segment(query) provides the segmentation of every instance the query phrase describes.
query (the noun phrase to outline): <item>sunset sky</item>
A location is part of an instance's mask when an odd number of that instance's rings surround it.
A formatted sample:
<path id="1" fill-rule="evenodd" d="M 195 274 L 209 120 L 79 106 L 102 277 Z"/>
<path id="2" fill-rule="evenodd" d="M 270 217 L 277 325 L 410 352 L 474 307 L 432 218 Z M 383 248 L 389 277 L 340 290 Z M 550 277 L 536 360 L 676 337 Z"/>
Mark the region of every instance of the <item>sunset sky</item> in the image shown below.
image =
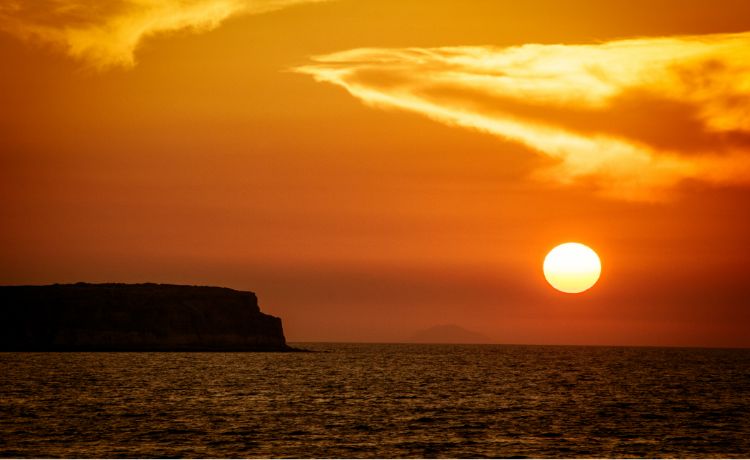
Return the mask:
<path id="1" fill-rule="evenodd" d="M 147 282 L 216 285 L 257 292 L 262 311 L 282 317 L 288 341 L 400 341 L 432 325 L 455 324 L 480 333 L 499 343 L 727 346 L 750 347 L 750 2 L 743 0 L 690 1 L 292 0 L 0 0 L 0 285 L 78 282 Z M 548 250 L 569 240 L 588 244 L 601 256 L 601 279 L 581 295 L 557 292 L 545 281 L 541 266 Z"/>

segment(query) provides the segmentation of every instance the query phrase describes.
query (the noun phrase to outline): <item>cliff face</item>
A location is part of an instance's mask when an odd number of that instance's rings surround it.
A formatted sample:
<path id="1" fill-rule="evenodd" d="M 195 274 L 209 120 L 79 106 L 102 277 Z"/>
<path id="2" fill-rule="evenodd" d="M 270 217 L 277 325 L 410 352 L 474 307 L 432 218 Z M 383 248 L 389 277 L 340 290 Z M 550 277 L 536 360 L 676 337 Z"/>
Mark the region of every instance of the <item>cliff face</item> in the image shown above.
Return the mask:
<path id="1" fill-rule="evenodd" d="M 78 284 L 69 285 L 31 286 L 0 286 L 0 351 L 80 351 L 91 350 L 134 351 L 146 350 L 159 351 L 215 350 L 250 351 L 287 351 L 280 318 L 261 313 L 254 293 L 237 291 L 228 288 L 150 284 Z"/>

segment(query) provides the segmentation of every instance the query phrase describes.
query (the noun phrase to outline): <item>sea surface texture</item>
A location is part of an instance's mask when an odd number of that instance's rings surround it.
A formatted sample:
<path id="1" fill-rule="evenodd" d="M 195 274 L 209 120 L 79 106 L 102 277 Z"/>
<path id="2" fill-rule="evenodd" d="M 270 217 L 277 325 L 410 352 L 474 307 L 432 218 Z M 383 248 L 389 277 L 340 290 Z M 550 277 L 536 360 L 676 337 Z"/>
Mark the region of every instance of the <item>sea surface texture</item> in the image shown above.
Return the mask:
<path id="1" fill-rule="evenodd" d="M 430 345 L 304 344 L 318 353 L 0 353 L 0 455 L 6 457 L 712 457 L 750 457 L 750 350 L 466 345 Z"/>

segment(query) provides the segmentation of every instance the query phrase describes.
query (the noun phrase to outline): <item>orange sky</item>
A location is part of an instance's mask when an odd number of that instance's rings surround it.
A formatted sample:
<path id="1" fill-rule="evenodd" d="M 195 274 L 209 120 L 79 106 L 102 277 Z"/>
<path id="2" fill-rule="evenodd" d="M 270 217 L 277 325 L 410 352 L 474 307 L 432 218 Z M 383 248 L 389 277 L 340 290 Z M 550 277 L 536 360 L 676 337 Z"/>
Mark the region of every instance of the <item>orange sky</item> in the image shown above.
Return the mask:
<path id="1" fill-rule="evenodd" d="M 454 323 L 507 343 L 750 346 L 750 5 L 745 1 L 547 1 L 191 0 L 125 0 L 102 3 L 91 0 L 45 0 L 33 3 L 0 0 L 0 215 L 0 284 L 33 284 L 84 281 L 157 282 L 219 285 L 258 292 L 263 310 L 282 317 L 289 341 L 398 341 L 432 325 Z M 555 292 L 542 277 L 545 252 L 565 241 L 582 241 L 598 251 L 603 267 L 600 283 L 582 295 Z"/>

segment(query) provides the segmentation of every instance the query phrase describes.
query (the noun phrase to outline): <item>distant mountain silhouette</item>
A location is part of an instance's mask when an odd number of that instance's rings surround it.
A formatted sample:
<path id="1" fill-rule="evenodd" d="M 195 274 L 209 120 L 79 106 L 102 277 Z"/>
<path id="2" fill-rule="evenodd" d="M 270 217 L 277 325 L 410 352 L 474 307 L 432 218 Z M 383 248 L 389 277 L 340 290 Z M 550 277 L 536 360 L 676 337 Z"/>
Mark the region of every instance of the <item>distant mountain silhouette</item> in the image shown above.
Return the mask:
<path id="1" fill-rule="evenodd" d="M 453 324 L 437 325 L 424 330 L 418 331 L 406 341 L 416 343 L 447 343 L 451 344 L 458 343 L 492 343 L 493 341 L 488 337 L 476 332 L 468 330 L 460 326 Z"/>
<path id="2" fill-rule="evenodd" d="M 292 350 L 286 345 L 280 318 L 261 313 L 255 293 L 216 287 L 151 284 L 93 284 L 80 283 L 69 285 L 29 286 L 0 286 L 0 351 L 213 351 L 281 351 Z"/>

